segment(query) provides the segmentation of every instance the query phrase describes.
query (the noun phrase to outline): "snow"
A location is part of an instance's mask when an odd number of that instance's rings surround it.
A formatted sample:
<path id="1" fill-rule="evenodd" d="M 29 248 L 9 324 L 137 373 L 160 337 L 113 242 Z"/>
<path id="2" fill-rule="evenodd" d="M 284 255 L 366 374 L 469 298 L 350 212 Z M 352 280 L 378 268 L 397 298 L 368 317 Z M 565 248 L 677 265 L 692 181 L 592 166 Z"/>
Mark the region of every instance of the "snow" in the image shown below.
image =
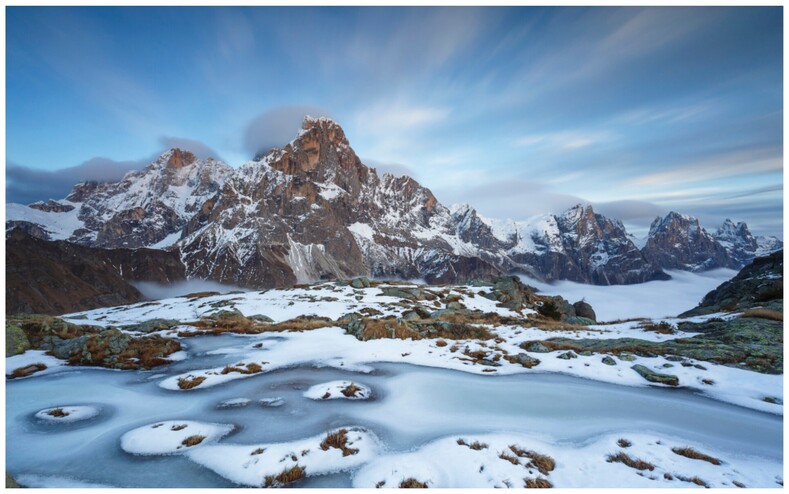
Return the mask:
<path id="1" fill-rule="evenodd" d="M 697 487 L 679 479 L 698 477 L 712 487 L 733 487 L 734 480 L 750 487 L 778 487 L 775 477 L 782 478 L 782 466 L 780 462 L 757 457 L 724 453 L 671 436 L 659 436 L 638 432 L 623 432 L 600 436 L 589 442 L 559 444 L 541 435 L 509 434 L 455 435 L 434 441 L 414 451 L 380 456 L 360 469 L 353 477 L 353 487 L 398 487 L 402 481 L 413 478 L 433 488 L 524 488 L 526 479 L 544 478 L 557 488 L 632 487 Z M 620 463 L 607 461 L 609 455 L 620 452 L 652 463 L 654 469 L 639 471 Z M 723 461 L 720 466 L 673 453 L 672 448 L 683 448 L 690 446 Z M 539 472 L 524 451 L 530 451 L 551 457 L 555 463 L 554 469 Z M 629 440 L 633 445 L 626 448 L 618 447 L 617 441 L 621 438 Z M 473 449 L 467 446 L 476 443 L 480 449 Z M 457 444 L 461 439 L 467 445 Z"/>
<path id="2" fill-rule="evenodd" d="M 327 434 L 283 443 L 243 445 L 210 445 L 187 453 L 188 458 L 239 485 L 260 487 L 265 484 L 266 476 L 275 476 L 298 465 L 305 469 L 306 476 L 323 475 L 353 469 L 373 459 L 379 451 L 379 441 L 372 433 L 361 427 L 346 427 L 329 432 L 345 430 L 347 437 L 347 447 L 358 451 L 345 457 L 340 449 L 329 447 L 325 450 L 320 446 Z"/>
<path id="3" fill-rule="evenodd" d="M 640 317 L 656 319 L 675 316 L 695 307 L 707 293 L 738 273 L 728 269 L 717 269 L 700 273 L 692 273 L 684 271 L 666 271 L 673 279 L 664 281 L 654 281 L 633 285 L 617 285 L 601 286 L 589 285 L 566 281 L 547 283 L 521 276 L 523 282 L 537 288 L 543 293 L 551 295 L 560 295 L 572 303 L 582 299 L 591 304 L 597 316 L 597 321 L 607 321 Z"/>
<path id="4" fill-rule="evenodd" d="M 24 474 L 15 477 L 16 481 L 21 485 L 27 488 L 48 488 L 71 489 L 88 489 L 92 488 L 99 489 L 111 489 L 115 487 L 109 485 L 87 482 L 77 479 L 69 477 L 50 475 Z"/>
<path id="5" fill-rule="evenodd" d="M 65 240 L 71 237 L 75 231 L 85 226 L 83 222 L 78 218 L 82 204 L 65 201 L 59 201 L 64 204 L 74 206 L 73 210 L 66 212 L 48 212 L 32 208 L 25 205 L 14 203 L 10 203 L 6 204 L 6 221 L 24 221 L 40 225 L 45 230 L 48 232 L 52 240 Z"/>
<path id="6" fill-rule="evenodd" d="M 65 366 L 67 362 L 53 356 L 47 355 L 45 351 L 39 350 L 28 350 L 21 354 L 9 357 L 6 357 L 6 375 L 8 376 L 12 374 L 14 370 L 36 364 L 44 364 L 47 368 L 41 371 L 34 373 L 33 376 L 44 375 L 59 371 L 59 367 Z M 20 380 L 25 378 L 16 378 Z"/>
<path id="7" fill-rule="evenodd" d="M 247 406 L 251 400 L 248 398 L 235 398 L 233 399 L 229 399 L 223 401 L 218 404 L 218 408 L 234 408 Z"/>
<path id="8" fill-rule="evenodd" d="M 35 414 L 35 418 L 42 420 L 55 423 L 70 423 L 89 419 L 94 417 L 99 414 L 100 410 L 96 407 L 90 406 L 58 406 L 41 410 Z M 67 415 L 63 416 L 53 414 L 50 412 L 57 410 Z"/>
<path id="9" fill-rule="evenodd" d="M 285 404 L 285 400 L 281 397 L 271 397 L 269 398 L 263 398 L 259 400 L 260 406 L 269 407 L 280 407 Z"/>
<path id="10" fill-rule="evenodd" d="M 194 448 L 199 448 L 217 440 L 231 432 L 235 427 L 231 425 L 189 421 L 169 420 L 143 426 L 126 433 L 121 437 L 121 448 L 128 453 L 138 455 L 159 455 L 181 453 Z M 199 444 L 192 446 L 184 445 L 186 439 L 195 436 L 203 436 L 204 438 Z"/>
<path id="11" fill-rule="evenodd" d="M 321 189 L 319 195 L 329 202 L 336 198 L 342 195 L 347 193 L 344 189 L 333 183 L 316 183 Z"/>
<path id="12" fill-rule="evenodd" d="M 151 245 L 148 247 L 155 249 L 163 249 L 171 246 L 175 244 L 180 238 L 182 234 L 182 230 L 178 230 L 168 235 L 164 238 L 158 242 Z"/>
<path id="13" fill-rule="evenodd" d="M 348 226 L 348 230 L 352 232 L 355 236 L 372 241 L 373 239 L 374 231 L 369 224 L 356 222 Z"/>
<path id="14" fill-rule="evenodd" d="M 315 400 L 331 400 L 335 399 L 358 400 L 364 400 L 370 398 L 371 392 L 369 387 L 360 383 L 352 381 L 333 381 L 315 385 L 303 393 L 304 397 Z M 343 391 L 351 386 L 358 388 L 353 395 L 349 396 L 343 395 Z"/>

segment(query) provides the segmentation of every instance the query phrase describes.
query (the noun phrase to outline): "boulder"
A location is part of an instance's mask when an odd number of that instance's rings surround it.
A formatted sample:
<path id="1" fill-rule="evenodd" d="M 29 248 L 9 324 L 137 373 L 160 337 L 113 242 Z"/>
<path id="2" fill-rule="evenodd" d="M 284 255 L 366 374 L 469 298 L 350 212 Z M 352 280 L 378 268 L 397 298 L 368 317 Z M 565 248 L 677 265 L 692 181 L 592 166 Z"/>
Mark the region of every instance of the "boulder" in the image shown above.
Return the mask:
<path id="1" fill-rule="evenodd" d="M 630 367 L 645 379 L 650 382 L 668 385 L 671 386 L 679 386 L 679 380 L 677 376 L 655 372 L 642 365 L 637 364 Z"/>
<path id="2" fill-rule="evenodd" d="M 586 318 L 596 322 L 596 315 L 591 305 L 583 300 L 573 303 L 576 316 L 582 318 Z"/>
<path id="3" fill-rule="evenodd" d="M 508 359 L 511 363 L 515 364 L 519 364 L 527 368 L 531 368 L 537 365 L 539 365 L 540 361 L 539 359 L 532 357 L 525 353 L 521 353 L 509 357 Z"/>
<path id="4" fill-rule="evenodd" d="M 575 359 L 578 358 L 578 355 L 571 351 L 568 351 L 558 356 L 557 358 L 565 360 Z"/>
<path id="5" fill-rule="evenodd" d="M 602 359 L 602 363 L 607 364 L 605 365 L 613 366 L 617 365 L 615 360 L 610 356 L 606 356 Z"/>
<path id="6" fill-rule="evenodd" d="M 358 277 L 360 278 L 355 278 L 350 281 L 350 286 L 351 286 L 356 289 L 368 288 L 371 286 L 370 283 L 369 279 L 365 277 Z"/>
<path id="7" fill-rule="evenodd" d="M 23 330 L 17 325 L 7 321 L 6 324 L 6 357 L 7 357 L 23 353 L 32 347 Z"/>

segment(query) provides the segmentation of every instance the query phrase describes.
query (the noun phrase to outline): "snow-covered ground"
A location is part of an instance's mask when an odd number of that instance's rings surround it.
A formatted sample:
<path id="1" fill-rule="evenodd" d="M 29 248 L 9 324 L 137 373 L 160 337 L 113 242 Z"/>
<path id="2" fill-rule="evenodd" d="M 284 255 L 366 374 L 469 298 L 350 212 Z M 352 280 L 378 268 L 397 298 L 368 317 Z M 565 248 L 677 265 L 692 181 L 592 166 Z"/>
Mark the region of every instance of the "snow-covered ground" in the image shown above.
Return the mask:
<path id="1" fill-rule="evenodd" d="M 487 326 L 491 339 L 376 339 L 363 342 L 335 325 L 307 331 L 264 332 L 259 334 L 181 337 L 178 333 L 200 331 L 189 323 L 221 310 L 236 310 L 247 316 L 261 315 L 280 323 L 306 314 L 336 319 L 353 312 L 377 311 L 376 317 L 404 317 L 414 304 L 382 293 L 386 286 L 360 289 L 327 282 L 313 287 L 162 300 L 70 315 L 66 318 L 80 324 L 131 325 L 153 318 L 176 319 L 183 324 L 161 335 L 180 339 L 184 348 L 175 362 L 150 372 L 127 372 L 63 367 L 64 362 L 34 351 L 6 359 L 7 373 L 33 363 L 46 363 L 48 369 L 30 378 L 7 381 L 7 469 L 34 486 L 82 485 L 214 487 L 277 485 L 293 477 L 305 477 L 300 486 L 396 487 L 408 479 L 434 487 L 516 487 L 547 481 L 557 487 L 695 487 L 694 477 L 711 486 L 775 487 L 781 479 L 783 377 L 686 359 L 683 366 L 662 356 L 622 358 L 597 354 L 525 351 L 520 344 L 554 337 L 603 339 L 629 337 L 653 341 L 692 337 L 686 333 L 662 334 L 644 331 L 639 321 L 552 330 L 519 325 Z M 609 295 L 605 302 L 559 287 L 556 291 L 572 301 L 585 297 L 603 320 L 624 317 L 614 312 L 620 304 L 640 315 L 675 314 L 692 307 L 701 298 L 693 295 L 703 282 L 717 286 L 724 276 L 721 272 L 699 281 L 697 274 L 662 283 L 657 297 L 646 297 L 642 287 L 593 287 Z M 513 312 L 480 295 L 485 287 L 421 287 L 436 293 L 443 290 L 468 308 L 524 319 L 533 311 Z M 68 403 L 85 403 L 102 412 L 93 420 L 60 427 L 47 426 L 37 415 L 59 407 L 79 415 L 83 410 Z M 650 384 L 631 367 L 636 364 L 679 378 L 679 388 Z M 620 450 L 652 464 L 653 470 L 638 470 L 606 459 Z M 675 454 L 671 448 L 690 446 L 723 461 L 719 466 Z M 529 464 L 531 450 L 555 459 L 555 468 L 542 473 Z M 652 301 L 671 293 L 689 297 L 678 311 Z M 530 369 L 511 359 L 521 353 L 540 361 Z M 429 312 L 445 308 L 440 300 L 418 301 Z M 148 455 L 144 465 L 131 461 L 128 455 Z M 617 447 L 616 440 L 625 437 L 633 446 Z"/>

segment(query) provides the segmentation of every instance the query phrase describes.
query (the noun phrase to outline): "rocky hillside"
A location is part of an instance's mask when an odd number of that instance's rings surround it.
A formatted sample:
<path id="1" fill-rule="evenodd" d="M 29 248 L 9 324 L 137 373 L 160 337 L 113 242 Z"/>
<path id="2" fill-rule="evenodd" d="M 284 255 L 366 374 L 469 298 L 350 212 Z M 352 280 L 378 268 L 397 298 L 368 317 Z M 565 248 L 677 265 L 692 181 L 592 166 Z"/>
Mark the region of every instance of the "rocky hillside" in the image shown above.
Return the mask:
<path id="1" fill-rule="evenodd" d="M 783 249 L 769 255 L 755 259 L 745 267 L 733 278 L 725 282 L 712 291 L 705 295 L 699 306 L 683 314 L 683 316 L 702 315 L 716 312 L 741 310 L 756 307 L 767 307 L 774 310 L 782 311 L 783 289 Z"/>
<path id="2" fill-rule="evenodd" d="M 190 153 L 172 148 L 144 170 L 127 174 L 120 182 L 107 184 L 80 183 L 66 199 L 26 205 L 8 204 L 6 228 L 19 228 L 36 237 L 104 248 L 154 248 L 175 251 L 185 266 L 187 276 L 257 288 L 288 286 L 324 279 L 364 276 L 426 279 L 430 283 L 446 283 L 519 272 L 544 280 L 564 279 L 595 284 L 627 284 L 667 278 L 662 268 L 703 269 L 731 263 L 727 249 L 699 228 L 685 244 L 679 241 L 687 227 L 658 224 L 645 248 L 639 251 L 620 222 L 595 213 L 591 206 L 576 206 L 561 214 L 542 216 L 519 222 L 485 219 L 468 205 L 448 209 L 426 188 L 410 178 L 382 174 L 363 164 L 352 149 L 341 127 L 331 119 L 306 117 L 300 134 L 284 148 L 272 150 L 235 169 L 212 159 L 200 160 Z"/>
<path id="3" fill-rule="evenodd" d="M 63 241 L 46 241 L 32 237 L 22 230 L 15 229 L 6 236 L 6 314 L 33 313 L 54 315 L 100 307 L 128 304 L 145 299 L 128 281 L 149 281 L 170 282 L 184 279 L 185 274 L 183 266 L 175 253 L 149 249 L 97 249 Z"/>

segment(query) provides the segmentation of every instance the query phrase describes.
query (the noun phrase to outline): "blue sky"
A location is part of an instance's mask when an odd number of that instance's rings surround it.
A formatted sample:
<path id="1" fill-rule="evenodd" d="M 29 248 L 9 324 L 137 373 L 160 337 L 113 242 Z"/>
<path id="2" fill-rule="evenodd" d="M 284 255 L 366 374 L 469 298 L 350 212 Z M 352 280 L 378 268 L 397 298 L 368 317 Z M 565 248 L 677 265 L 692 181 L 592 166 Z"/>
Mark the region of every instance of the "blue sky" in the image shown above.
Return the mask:
<path id="1" fill-rule="evenodd" d="M 695 215 L 711 230 L 726 218 L 747 222 L 755 233 L 781 234 L 783 197 L 783 8 L 342 8 L 7 8 L 7 199 L 22 201 L 58 194 L 72 182 L 89 178 L 106 179 L 149 161 L 166 147 L 178 145 L 237 165 L 254 156 L 256 148 L 285 143 L 294 136 L 303 113 L 328 115 L 340 122 L 361 160 L 386 171 L 410 174 L 433 191 L 443 203 L 469 202 L 487 216 L 519 218 L 563 209 L 580 200 L 592 202 L 601 212 L 621 219 L 638 235 L 656 215 L 675 210 Z"/>

